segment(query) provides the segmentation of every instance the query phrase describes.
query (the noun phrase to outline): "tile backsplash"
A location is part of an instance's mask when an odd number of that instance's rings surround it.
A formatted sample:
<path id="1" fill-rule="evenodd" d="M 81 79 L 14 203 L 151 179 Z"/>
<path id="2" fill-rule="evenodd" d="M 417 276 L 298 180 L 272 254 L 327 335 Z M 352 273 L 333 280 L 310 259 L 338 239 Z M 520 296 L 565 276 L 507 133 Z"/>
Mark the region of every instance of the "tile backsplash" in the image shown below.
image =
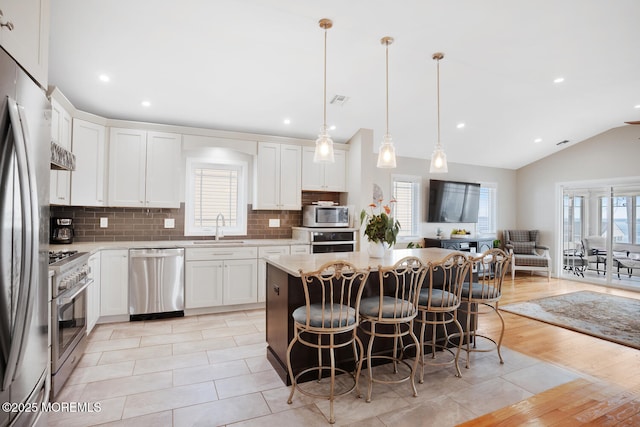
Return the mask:
<path id="1" fill-rule="evenodd" d="M 51 217 L 67 217 L 73 219 L 75 237 L 73 242 L 118 241 L 190 240 L 211 239 L 215 236 L 184 236 L 184 203 L 178 209 L 163 208 L 124 208 L 102 207 L 51 206 L 50 211 Z M 302 216 L 301 211 L 255 210 L 249 204 L 248 211 L 247 236 L 225 236 L 224 239 L 269 239 L 292 238 L 292 227 L 300 226 L 302 222 Z M 339 203 L 339 193 L 303 192 L 303 205 L 319 200 L 331 200 Z M 175 219 L 175 228 L 164 228 L 164 219 Z M 280 227 L 269 227 L 269 219 L 280 219 Z M 108 228 L 100 228 L 100 218 L 108 218 Z"/>

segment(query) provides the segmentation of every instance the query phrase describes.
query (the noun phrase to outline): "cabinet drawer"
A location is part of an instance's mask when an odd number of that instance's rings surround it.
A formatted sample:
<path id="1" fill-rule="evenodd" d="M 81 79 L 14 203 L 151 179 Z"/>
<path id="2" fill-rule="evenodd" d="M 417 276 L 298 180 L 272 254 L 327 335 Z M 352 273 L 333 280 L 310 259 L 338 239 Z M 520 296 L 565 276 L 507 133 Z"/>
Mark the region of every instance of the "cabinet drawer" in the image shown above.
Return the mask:
<path id="1" fill-rule="evenodd" d="M 291 254 L 310 254 L 310 245 L 291 245 Z"/>
<path id="2" fill-rule="evenodd" d="M 264 247 L 258 247 L 258 258 L 263 258 L 274 255 L 286 255 L 290 253 L 289 246 L 268 246 Z"/>
<path id="3" fill-rule="evenodd" d="M 255 247 L 208 247 L 206 248 L 187 248 L 185 252 L 185 260 L 188 261 L 211 260 L 242 259 L 248 259 L 257 258 L 259 248 Z"/>

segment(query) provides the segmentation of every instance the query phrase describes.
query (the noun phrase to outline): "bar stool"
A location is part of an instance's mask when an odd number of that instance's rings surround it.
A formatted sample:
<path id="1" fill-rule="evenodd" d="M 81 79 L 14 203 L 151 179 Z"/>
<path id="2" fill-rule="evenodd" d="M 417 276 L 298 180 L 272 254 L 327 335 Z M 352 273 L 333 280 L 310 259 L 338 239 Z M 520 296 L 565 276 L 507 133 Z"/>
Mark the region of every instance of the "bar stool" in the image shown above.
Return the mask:
<path id="1" fill-rule="evenodd" d="M 418 315 L 415 321 L 421 325 L 420 332 L 419 360 L 421 366 L 420 383 L 424 383 L 424 365 L 443 365 L 454 364 L 457 378 L 461 376 L 458 362 L 462 343 L 463 329 L 457 318 L 457 311 L 461 303 L 461 295 L 464 280 L 467 276 L 471 263 L 465 254 L 457 252 L 448 255 L 438 263 L 431 264 L 428 272 L 427 279 L 420 292 L 418 302 Z M 451 354 L 452 360 L 445 360 L 441 357 L 437 357 L 438 352 Z M 447 328 L 449 324 L 453 324 L 457 329 L 456 333 L 450 334 Z M 426 359 L 425 346 L 430 348 L 430 361 Z M 430 340 L 424 341 L 428 326 L 430 326 Z M 442 331 L 442 335 L 438 336 L 439 326 Z M 455 353 L 452 347 L 456 348 Z"/>
<path id="2" fill-rule="evenodd" d="M 358 311 L 363 289 L 369 275 L 369 270 L 359 270 L 351 263 L 340 261 L 333 261 L 323 265 L 316 271 L 306 272 L 300 271 L 305 298 L 305 305 L 297 308 L 292 314 L 294 321 L 294 336 L 287 349 L 287 365 L 292 384 L 288 401 L 290 405 L 296 388 L 300 393 L 313 397 L 326 398 L 330 401 L 330 424 L 335 423 L 333 404 L 335 397 L 349 393 L 355 389 L 359 397 L 358 380 L 362 364 L 363 344 L 357 336 L 359 321 Z M 294 375 L 291 363 L 291 353 L 296 342 L 318 350 L 318 365 L 307 368 Z M 299 386 L 299 377 L 317 370 L 317 379 L 320 383 L 324 373 L 329 372 L 329 393 L 323 394 Z M 352 345 L 355 368 L 354 374 L 335 366 L 335 349 Z M 335 375 L 336 371 L 351 375 L 354 384 L 349 388 L 336 393 Z M 329 353 L 329 366 L 323 365 L 323 353 L 327 349 Z"/>
<path id="3" fill-rule="evenodd" d="M 465 343 L 463 348 L 467 353 L 466 368 L 469 368 L 470 352 L 489 352 L 496 349 L 501 364 L 504 363 L 500 350 L 502 340 L 504 333 L 504 320 L 498 308 L 504 278 L 512 257 L 500 249 L 494 248 L 486 251 L 479 256 L 471 259 L 472 265 L 469 275 L 469 280 L 463 284 L 462 293 L 462 302 L 459 311 L 466 314 Z M 499 317 L 501 324 L 500 334 L 497 340 L 486 335 L 478 333 L 478 316 L 494 313 Z M 478 340 L 488 343 L 488 347 L 478 347 Z"/>
<path id="4" fill-rule="evenodd" d="M 419 342 L 413 331 L 413 321 L 417 314 L 417 299 L 428 269 L 426 265 L 417 257 L 405 257 L 391 267 L 378 267 L 379 295 L 363 298 L 360 305 L 361 331 L 369 336 L 369 340 L 365 360 L 367 359 L 369 382 L 366 402 L 371 401 L 373 383 L 399 383 L 410 380 L 413 391 L 413 396 L 417 396 L 414 377 L 417 370 L 418 360 L 417 355 L 411 366 L 404 358 L 404 350 L 403 337 L 409 335 L 413 341 L 412 345 L 418 346 Z M 393 364 L 393 373 L 398 375 L 398 364 L 403 363 L 410 371 L 409 375 L 387 380 L 373 377 L 373 363 L 375 359 L 390 360 Z M 373 345 L 376 337 L 392 338 L 394 341 L 393 352 L 390 356 L 385 354 L 373 354 Z"/>

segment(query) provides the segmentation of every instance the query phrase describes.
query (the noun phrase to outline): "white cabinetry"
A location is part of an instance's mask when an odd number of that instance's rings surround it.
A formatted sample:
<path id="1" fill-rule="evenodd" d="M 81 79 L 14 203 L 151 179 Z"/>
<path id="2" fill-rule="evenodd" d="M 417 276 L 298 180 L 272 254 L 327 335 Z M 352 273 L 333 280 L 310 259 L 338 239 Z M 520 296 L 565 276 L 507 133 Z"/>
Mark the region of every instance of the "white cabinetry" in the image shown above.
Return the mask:
<path id="1" fill-rule="evenodd" d="M 253 209 L 286 210 L 301 210 L 301 146 L 273 143 L 259 142 L 256 164 Z"/>
<path id="2" fill-rule="evenodd" d="M 201 248 L 187 248 L 185 252 L 185 309 L 204 308 L 222 305 L 231 305 L 253 303 L 257 302 L 257 258 L 258 252 L 256 247 L 205 247 Z"/>
<path id="3" fill-rule="evenodd" d="M 105 250 L 101 252 L 101 266 L 100 315 L 105 316 L 128 315 L 128 250 L 124 249 L 120 250 Z"/>
<path id="4" fill-rule="evenodd" d="M 91 270 L 90 276 L 93 280 L 93 282 L 87 289 L 87 335 L 90 334 L 97 322 L 100 316 L 100 303 L 101 281 L 101 259 L 99 251 L 98 253 L 94 254 L 89 257 L 88 263 Z"/>
<path id="5" fill-rule="evenodd" d="M 72 150 L 76 157 L 76 168 L 71 175 L 71 206 L 105 206 L 105 170 L 106 152 L 105 137 L 106 131 L 105 126 L 73 118 Z"/>
<path id="6" fill-rule="evenodd" d="M 266 262 L 265 258 L 274 255 L 286 255 L 290 253 L 290 246 L 267 246 L 258 248 L 258 271 L 257 294 L 258 302 L 264 302 L 266 299 Z"/>
<path id="7" fill-rule="evenodd" d="M 0 45 L 37 80 L 43 88 L 47 88 L 48 68 L 50 0 L 10 0 L 0 2 L 0 10 L 4 16 L 0 16 L 0 23 L 7 24 L 0 27 Z M 12 29 L 7 25 L 10 21 Z"/>
<path id="8" fill-rule="evenodd" d="M 72 119 L 70 114 L 57 100 L 53 99 L 51 101 L 52 106 L 51 117 L 51 137 L 52 141 L 70 151 L 72 143 Z M 70 205 L 70 171 L 51 170 L 50 175 L 50 203 L 58 205 Z"/>
<path id="9" fill-rule="evenodd" d="M 300 245 L 291 245 L 290 253 L 293 254 L 310 254 L 311 249 L 309 244 L 302 244 Z"/>
<path id="10" fill-rule="evenodd" d="M 314 147 L 304 147 L 302 151 L 302 190 L 311 191 L 346 192 L 346 151 L 335 149 L 334 154 L 335 162 L 326 164 L 318 163 L 313 163 Z"/>
<path id="11" fill-rule="evenodd" d="M 130 207 L 157 207 L 178 208 L 180 204 L 179 197 L 179 188 L 181 181 L 181 134 L 164 133 L 133 129 L 111 128 L 109 144 L 109 206 Z"/>

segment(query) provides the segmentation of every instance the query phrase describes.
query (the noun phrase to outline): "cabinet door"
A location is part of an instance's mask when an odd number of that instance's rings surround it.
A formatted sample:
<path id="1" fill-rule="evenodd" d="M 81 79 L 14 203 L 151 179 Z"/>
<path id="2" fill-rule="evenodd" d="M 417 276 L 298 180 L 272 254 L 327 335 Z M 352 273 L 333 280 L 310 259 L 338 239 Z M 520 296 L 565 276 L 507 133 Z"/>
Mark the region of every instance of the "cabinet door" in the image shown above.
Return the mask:
<path id="1" fill-rule="evenodd" d="M 146 178 L 145 206 L 152 207 L 180 208 L 179 191 L 182 173 L 181 148 L 181 135 L 170 133 L 148 132 L 147 136 L 146 159 Z"/>
<path id="2" fill-rule="evenodd" d="M 324 166 L 325 165 L 313 162 L 314 153 L 315 149 L 312 147 L 303 147 L 302 152 L 302 190 L 313 191 L 324 191 Z"/>
<path id="3" fill-rule="evenodd" d="M 335 162 L 331 164 L 324 164 L 324 190 L 334 192 L 346 192 L 346 151 L 342 150 L 334 150 L 334 156 Z"/>
<path id="4" fill-rule="evenodd" d="M 109 196 L 108 205 L 122 207 L 143 207 L 145 198 L 145 174 L 146 152 L 146 131 L 131 129 L 112 128 L 110 132 L 109 149 Z"/>
<path id="5" fill-rule="evenodd" d="M 230 305 L 252 303 L 257 302 L 257 259 L 249 260 L 230 260 L 224 261 L 223 298 L 224 305 Z"/>
<path id="6" fill-rule="evenodd" d="M 105 126 L 73 118 L 73 127 L 72 150 L 76 157 L 76 170 L 71 173 L 71 205 L 76 206 L 105 206 L 105 162 L 106 158 L 105 133 Z"/>
<path id="7" fill-rule="evenodd" d="M 289 254 L 290 250 L 289 246 L 270 246 L 268 247 L 260 247 L 259 252 L 257 284 L 257 302 L 264 302 L 266 299 L 266 264 L 265 257 L 276 255 Z"/>
<path id="8" fill-rule="evenodd" d="M 478 247 L 477 252 L 479 253 L 483 253 L 487 251 L 488 250 L 493 248 L 493 240 L 489 240 L 485 241 L 478 241 Z"/>
<path id="9" fill-rule="evenodd" d="M 280 209 L 280 144 L 259 142 L 258 145 L 258 153 L 256 161 L 253 209 L 268 209 L 275 210 Z"/>
<path id="10" fill-rule="evenodd" d="M 51 135 L 52 141 L 71 151 L 72 123 L 72 119 L 70 114 L 53 98 L 51 102 L 52 106 Z M 70 171 L 51 170 L 50 175 L 50 203 L 58 205 L 70 205 Z"/>
<path id="11" fill-rule="evenodd" d="M 2 23 L 11 22 L 14 27 L 10 32 L 6 27 L 0 28 L 0 43 L 9 53 L 45 89 L 48 84 L 48 68 L 50 0 L 11 0 L 0 2 L 0 9 L 3 13 Z"/>
<path id="12" fill-rule="evenodd" d="M 185 263 L 185 309 L 219 306 L 223 304 L 223 261 L 191 261 Z"/>
<path id="13" fill-rule="evenodd" d="M 282 144 L 280 148 L 280 173 L 279 182 L 280 192 L 279 209 L 288 210 L 301 210 L 301 146 L 287 145 Z"/>
<path id="14" fill-rule="evenodd" d="M 100 316 L 100 302 L 101 280 L 101 260 L 100 253 L 96 253 L 89 258 L 88 263 L 91 270 L 91 278 L 93 279 L 93 283 L 88 287 L 87 294 L 87 335 L 90 334 Z"/>
<path id="15" fill-rule="evenodd" d="M 106 250 L 101 252 L 101 269 L 100 316 L 124 315 L 128 314 L 128 250 Z"/>

